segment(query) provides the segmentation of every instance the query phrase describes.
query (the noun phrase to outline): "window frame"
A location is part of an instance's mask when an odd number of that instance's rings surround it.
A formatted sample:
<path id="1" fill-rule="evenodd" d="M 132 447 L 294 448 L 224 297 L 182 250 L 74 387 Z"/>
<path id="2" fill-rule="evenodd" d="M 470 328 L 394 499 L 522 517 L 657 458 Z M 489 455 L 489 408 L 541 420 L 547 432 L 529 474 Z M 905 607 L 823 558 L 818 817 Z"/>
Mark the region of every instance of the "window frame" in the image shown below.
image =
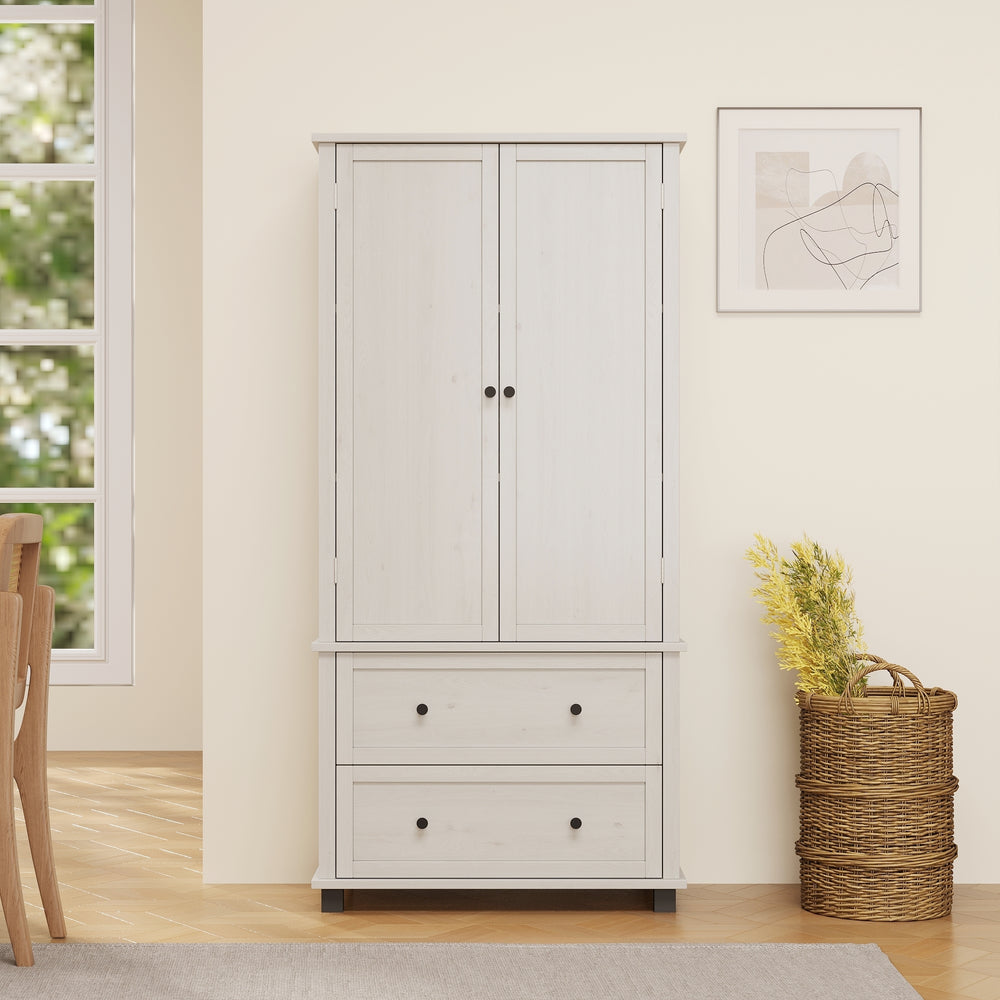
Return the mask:
<path id="1" fill-rule="evenodd" d="M 91 4 L 57 5 L 0 5 L 0 23 L 94 23 L 95 50 L 94 85 L 95 146 L 93 164 L 0 163 L 0 181 L 62 179 L 94 181 L 94 325 L 92 330 L 0 330 L 3 345 L 33 345 L 94 344 L 95 448 L 94 486 L 86 488 L 0 488 L 0 503 L 71 502 L 94 504 L 94 649 L 53 650 L 50 683 L 64 685 L 130 685 L 134 683 L 133 474 L 133 218 L 134 212 L 133 125 L 133 0 L 96 0 Z"/>

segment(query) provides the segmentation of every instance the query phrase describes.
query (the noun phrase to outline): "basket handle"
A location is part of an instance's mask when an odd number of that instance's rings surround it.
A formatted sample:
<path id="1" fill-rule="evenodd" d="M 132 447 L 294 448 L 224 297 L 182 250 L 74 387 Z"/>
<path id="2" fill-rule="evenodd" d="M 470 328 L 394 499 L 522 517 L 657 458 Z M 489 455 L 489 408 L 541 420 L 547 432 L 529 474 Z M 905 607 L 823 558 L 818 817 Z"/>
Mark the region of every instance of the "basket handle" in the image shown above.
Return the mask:
<path id="1" fill-rule="evenodd" d="M 890 701 L 890 714 L 899 715 L 899 699 L 905 696 L 902 677 L 907 677 L 917 695 L 918 710 L 929 713 L 930 709 L 930 696 L 920 680 L 912 672 L 897 664 L 893 664 L 874 654 L 866 653 L 857 653 L 854 657 L 859 664 L 852 672 L 840 701 L 840 709 L 850 714 L 855 714 L 854 697 L 865 697 L 864 688 L 860 688 L 860 694 L 856 693 L 858 686 L 862 680 L 871 674 L 883 670 L 887 671 L 893 679 L 893 691 Z"/>

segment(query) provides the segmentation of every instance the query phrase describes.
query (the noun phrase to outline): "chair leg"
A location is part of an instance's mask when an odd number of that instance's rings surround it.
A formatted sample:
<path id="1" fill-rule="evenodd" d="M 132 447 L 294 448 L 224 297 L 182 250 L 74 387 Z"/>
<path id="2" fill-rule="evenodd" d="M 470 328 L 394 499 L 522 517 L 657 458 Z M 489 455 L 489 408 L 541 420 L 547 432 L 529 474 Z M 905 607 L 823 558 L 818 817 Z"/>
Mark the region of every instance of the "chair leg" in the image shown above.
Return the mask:
<path id="1" fill-rule="evenodd" d="M 14 746 L 13 773 L 19 789 L 32 859 L 50 935 L 54 938 L 65 938 L 66 928 L 54 862 L 48 799 L 47 770 L 47 719 L 52 626 L 54 606 L 54 592 L 48 586 L 36 589 L 35 611 L 29 650 L 30 680 L 21 728 Z"/>
<path id="2" fill-rule="evenodd" d="M 20 629 L 21 601 L 19 595 L 4 592 L 0 594 L 0 636 L 13 637 L 13 645 L 6 644 L 0 651 L 0 709 L 4 713 L 0 722 L 0 899 L 14 955 L 16 966 L 30 966 L 34 964 L 33 954 L 24 904 L 17 850 L 17 839 L 14 815 L 13 780 L 14 677 L 17 660 L 17 637 Z"/>
<path id="3" fill-rule="evenodd" d="M 47 794 L 47 785 L 44 773 L 39 777 L 37 773 L 28 774 L 22 773 L 18 780 L 18 784 L 32 861 L 50 936 L 54 938 L 66 938 L 66 927 L 54 862 Z"/>
<path id="4" fill-rule="evenodd" d="M 13 781 L 4 784 L 9 791 L 8 799 L 0 812 L 0 854 L 0 899 L 17 967 L 34 965 L 33 954 L 23 897 L 18 860 L 13 805 Z"/>

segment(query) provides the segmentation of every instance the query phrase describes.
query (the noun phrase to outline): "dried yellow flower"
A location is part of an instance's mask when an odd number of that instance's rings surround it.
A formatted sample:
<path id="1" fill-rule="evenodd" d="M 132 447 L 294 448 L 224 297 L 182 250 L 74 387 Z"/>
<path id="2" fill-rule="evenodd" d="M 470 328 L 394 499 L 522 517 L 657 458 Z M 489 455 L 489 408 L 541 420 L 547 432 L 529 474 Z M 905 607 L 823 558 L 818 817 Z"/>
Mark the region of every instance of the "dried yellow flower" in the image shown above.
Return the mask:
<path id="1" fill-rule="evenodd" d="M 855 663 L 855 654 L 866 650 L 862 635 L 863 629 L 855 611 L 851 571 L 840 554 L 826 551 L 806 536 L 792 544 L 792 559 L 782 558 L 774 541 L 755 533 L 755 545 L 747 550 L 746 557 L 754 567 L 759 584 L 751 593 L 767 610 L 761 621 L 777 627 L 770 635 L 778 642 L 779 667 L 797 672 L 796 686 L 799 690 L 820 694 L 842 695 Z"/>

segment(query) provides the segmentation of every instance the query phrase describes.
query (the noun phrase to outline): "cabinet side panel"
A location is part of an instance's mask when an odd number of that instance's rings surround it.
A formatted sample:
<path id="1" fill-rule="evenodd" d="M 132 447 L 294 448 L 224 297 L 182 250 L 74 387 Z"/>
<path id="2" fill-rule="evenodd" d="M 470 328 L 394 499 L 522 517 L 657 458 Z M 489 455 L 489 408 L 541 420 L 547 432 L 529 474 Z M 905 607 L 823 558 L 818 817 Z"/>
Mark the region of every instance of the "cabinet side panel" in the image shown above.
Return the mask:
<path id="1" fill-rule="evenodd" d="M 517 395 L 501 404 L 514 407 L 516 425 L 516 639 L 646 638 L 647 594 L 647 352 L 647 203 L 645 151 L 638 147 L 643 159 L 563 159 L 518 161 L 516 188 L 516 345 L 504 344 L 504 350 L 516 350 Z"/>
<path id="2" fill-rule="evenodd" d="M 496 420 L 496 403 L 483 396 L 485 294 L 496 300 L 496 288 L 484 289 L 484 202 L 489 197 L 495 214 L 496 190 L 484 191 L 482 155 L 470 159 L 465 146 L 459 159 L 442 147 L 436 159 L 408 159 L 407 149 L 379 150 L 380 157 L 352 161 L 351 245 L 352 354 L 349 386 L 352 430 L 351 577 L 337 584 L 352 589 L 353 636 L 363 639 L 495 639 L 495 612 L 484 611 L 484 577 L 489 575 L 495 596 L 495 565 L 485 574 L 484 551 L 495 551 L 495 505 L 484 492 L 484 469 L 492 461 L 484 453 L 494 436 L 484 432 L 484 420 Z M 483 634 L 489 617 L 493 618 L 492 635 Z M 493 527 L 483 528 L 486 513 Z"/>
<path id="3" fill-rule="evenodd" d="M 646 465 L 645 540 L 646 605 L 644 638 L 648 640 L 662 640 L 665 567 L 663 556 L 663 499 L 664 477 L 662 419 L 663 367 L 663 300 L 662 269 L 663 213 L 660 207 L 662 189 L 662 147 L 658 145 L 646 146 L 646 258 L 645 305 L 646 315 L 645 360 L 645 461 Z"/>
<path id="4" fill-rule="evenodd" d="M 336 288 L 336 147 L 328 144 L 319 147 L 320 166 L 318 180 L 318 318 L 319 326 L 318 349 L 318 396 L 319 418 L 318 441 L 318 474 L 320 522 L 318 535 L 319 551 L 319 636 L 327 640 L 335 636 L 335 573 L 336 539 L 335 534 L 336 414 L 335 410 L 336 390 L 335 380 Z"/>
<path id="5" fill-rule="evenodd" d="M 351 654 L 320 654 L 318 680 L 319 716 L 319 861 L 318 874 L 322 877 L 331 877 L 335 874 L 336 830 L 336 800 L 335 796 L 337 727 L 336 722 L 336 663 L 338 659 L 351 661 Z"/>
<path id="6" fill-rule="evenodd" d="M 335 479 L 336 591 L 336 636 L 340 641 L 353 640 L 353 591 L 349 582 L 352 578 L 353 550 L 351 525 L 353 520 L 353 377 L 353 257 L 350 251 L 353 241 L 353 145 L 337 145 L 336 150 L 337 196 L 335 264 L 336 282 L 335 315 L 335 357 L 334 361 L 336 392 L 335 407 L 336 429 Z"/>
<path id="7" fill-rule="evenodd" d="M 663 733 L 664 747 L 662 776 L 663 784 L 663 875 L 668 878 L 681 878 L 679 831 L 679 769 L 680 739 L 679 735 L 680 715 L 679 701 L 680 693 L 679 675 L 680 657 L 677 653 L 663 654 Z"/>
<path id="8" fill-rule="evenodd" d="M 679 454 L 680 444 L 679 421 L 679 298 L 680 286 L 679 263 L 679 148 L 675 143 L 663 146 L 664 209 L 663 220 L 663 442 L 664 455 L 663 514 L 664 532 L 663 546 L 665 566 L 663 639 L 667 641 L 680 640 L 679 605 Z"/>

